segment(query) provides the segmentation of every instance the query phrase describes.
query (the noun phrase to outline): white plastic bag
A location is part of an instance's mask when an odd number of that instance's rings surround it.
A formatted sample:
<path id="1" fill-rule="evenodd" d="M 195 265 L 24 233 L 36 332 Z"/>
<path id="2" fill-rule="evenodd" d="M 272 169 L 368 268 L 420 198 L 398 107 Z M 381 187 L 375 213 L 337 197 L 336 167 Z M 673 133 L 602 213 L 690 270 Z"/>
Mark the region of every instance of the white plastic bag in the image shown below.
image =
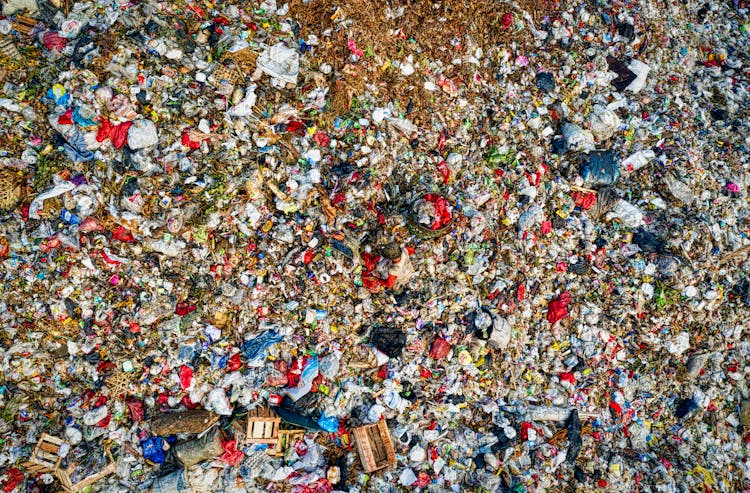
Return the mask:
<path id="1" fill-rule="evenodd" d="M 620 126 L 621 121 L 615 112 L 604 108 L 598 108 L 589 116 L 589 121 L 592 134 L 599 140 L 606 140 L 613 136 Z"/>
<path id="2" fill-rule="evenodd" d="M 131 149 L 136 150 L 154 146 L 158 141 L 158 135 L 156 127 L 152 121 L 145 119 L 140 119 L 134 121 L 128 131 L 127 144 Z"/>
<path id="3" fill-rule="evenodd" d="M 299 54 L 295 49 L 287 48 L 283 43 L 279 43 L 271 47 L 266 48 L 259 56 L 257 60 L 257 67 L 265 73 L 272 77 L 272 83 L 278 86 L 282 86 L 289 83 L 296 85 L 299 71 Z"/>
<path id="4" fill-rule="evenodd" d="M 650 66 L 638 60 L 633 59 L 628 67 L 637 77 L 633 82 L 624 89 L 636 93 L 641 91 L 645 85 L 647 77 L 650 71 Z"/>

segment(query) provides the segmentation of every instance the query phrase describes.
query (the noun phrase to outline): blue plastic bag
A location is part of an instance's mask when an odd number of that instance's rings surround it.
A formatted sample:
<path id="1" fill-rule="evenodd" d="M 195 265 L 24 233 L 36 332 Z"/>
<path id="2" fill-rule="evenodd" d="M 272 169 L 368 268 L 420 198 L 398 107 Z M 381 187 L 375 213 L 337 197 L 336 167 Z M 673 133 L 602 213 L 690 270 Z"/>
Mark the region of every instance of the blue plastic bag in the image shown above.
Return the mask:
<path id="1" fill-rule="evenodd" d="M 339 420 L 335 417 L 327 417 L 323 412 L 317 422 L 317 423 L 321 428 L 330 433 L 337 433 L 339 426 Z"/>
<path id="2" fill-rule="evenodd" d="M 247 360 L 246 364 L 251 367 L 257 366 L 261 366 L 266 357 L 266 350 L 275 344 L 283 340 L 283 336 L 279 335 L 276 331 L 270 329 L 255 338 L 245 342 L 242 344 L 241 349 L 243 354 Z"/>
<path id="3" fill-rule="evenodd" d="M 141 442 L 142 452 L 145 459 L 157 464 L 163 464 L 165 461 L 164 446 L 164 442 L 163 438 L 156 436 L 148 438 Z"/>
<path id="4" fill-rule="evenodd" d="M 87 149 L 83 135 L 79 132 L 75 131 L 62 146 L 64 151 L 69 158 L 75 162 L 83 162 L 92 160 L 96 157 L 93 152 Z"/>

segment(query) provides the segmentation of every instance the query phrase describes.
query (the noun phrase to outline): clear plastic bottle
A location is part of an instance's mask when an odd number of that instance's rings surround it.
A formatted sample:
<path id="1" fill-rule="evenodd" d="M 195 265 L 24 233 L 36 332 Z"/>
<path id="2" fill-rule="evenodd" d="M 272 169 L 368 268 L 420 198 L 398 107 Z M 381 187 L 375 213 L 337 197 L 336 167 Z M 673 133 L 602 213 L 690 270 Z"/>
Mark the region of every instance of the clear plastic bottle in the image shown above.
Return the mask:
<path id="1" fill-rule="evenodd" d="M 670 193 L 679 201 L 686 205 L 692 204 L 695 199 L 695 196 L 688 185 L 670 173 L 665 176 L 665 183 Z"/>
<path id="2" fill-rule="evenodd" d="M 652 160 L 656 157 L 655 152 L 649 149 L 645 150 L 641 150 L 629 156 L 622 161 L 621 168 L 627 172 L 632 172 L 644 167 Z"/>

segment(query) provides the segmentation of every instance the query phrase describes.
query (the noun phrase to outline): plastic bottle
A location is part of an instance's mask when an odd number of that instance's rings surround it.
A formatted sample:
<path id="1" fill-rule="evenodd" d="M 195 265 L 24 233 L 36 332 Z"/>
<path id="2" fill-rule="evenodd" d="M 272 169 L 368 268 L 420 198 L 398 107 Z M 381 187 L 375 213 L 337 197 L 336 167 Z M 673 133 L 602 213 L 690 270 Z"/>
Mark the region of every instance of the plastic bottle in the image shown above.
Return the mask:
<path id="1" fill-rule="evenodd" d="M 678 200 L 686 205 L 692 204 L 695 199 L 695 197 L 689 186 L 671 174 L 667 174 L 664 179 L 667 187 L 671 194 Z"/>
<path id="2" fill-rule="evenodd" d="M 621 168 L 627 172 L 632 172 L 644 167 L 653 159 L 656 157 L 655 152 L 649 149 L 639 151 L 629 156 L 622 161 Z"/>
<path id="3" fill-rule="evenodd" d="M 72 225 L 78 225 L 82 222 L 80 218 L 76 215 L 66 209 L 62 209 L 60 213 L 60 218 L 65 222 Z"/>
<path id="4" fill-rule="evenodd" d="M 320 373 L 326 378 L 330 380 L 334 378 L 338 374 L 340 363 L 339 357 L 336 353 L 332 353 L 327 355 L 320 359 L 319 366 Z"/>

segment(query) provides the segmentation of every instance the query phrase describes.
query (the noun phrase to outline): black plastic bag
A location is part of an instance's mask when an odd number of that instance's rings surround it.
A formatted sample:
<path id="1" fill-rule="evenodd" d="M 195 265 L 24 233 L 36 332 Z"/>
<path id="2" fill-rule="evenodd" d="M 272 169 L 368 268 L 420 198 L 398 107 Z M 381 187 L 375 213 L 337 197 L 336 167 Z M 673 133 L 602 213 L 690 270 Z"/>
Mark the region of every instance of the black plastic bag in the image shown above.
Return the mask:
<path id="1" fill-rule="evenodd" d="M 378 325 L 372 328 L 370 335 L 370 342 L 374 345 L 383 353 L 390 357 L 395 358 L 400 356 L 406 343 L 406 335 L 399 329 L 395 327 L 386 325 Z"/>
<path id="2" fill-rule="evenodd" d="M 536 82 L 537 88 L 544 91 L 548 93 L 554 90 L 556 85 L 554 77 L 551 73 L 547 72 L 539 72 L 536 77 Z"/>
<path id="3" fill-rule="evenodd" d="M 663 253 L 665 246 L 665 242 L 654 234 L 643 229 L 644 228 L 639 228 L 633 231 L 632 242 L 641 248 L 642 251 L 646 253 Z"/>
<path id="4" fill-rule="evenodd" d="M 588 185 L 593 186 L 608 186 L 614 184 L 618 179 L 620 175 L 620 163 L 619 156 L 613 151 L 593 151 L 588 154 L 588 160 L 583 163 L 581 167 L 581 176 Z"/>
<path id="5" fill-rule="evenodd" d="M 575 464 L 575 462 L 582 448 L 582 440 L 581 436 L 582 426 L 577 409 L 573 409 L 570 414 L 566 422 L 567 436 L 569 446 L 566 458 L 566 462 L 571 465 Z"/>
<path id="6" fill-rule="evenodd" d="M 618 60 L 609 54 L 606 59 L 610 71 L 614 72 L 619 76 L 611 82 L 612 84 L 619 93 L 626 89 L 638 76 L 628 68 L 622 61 Z"/>

